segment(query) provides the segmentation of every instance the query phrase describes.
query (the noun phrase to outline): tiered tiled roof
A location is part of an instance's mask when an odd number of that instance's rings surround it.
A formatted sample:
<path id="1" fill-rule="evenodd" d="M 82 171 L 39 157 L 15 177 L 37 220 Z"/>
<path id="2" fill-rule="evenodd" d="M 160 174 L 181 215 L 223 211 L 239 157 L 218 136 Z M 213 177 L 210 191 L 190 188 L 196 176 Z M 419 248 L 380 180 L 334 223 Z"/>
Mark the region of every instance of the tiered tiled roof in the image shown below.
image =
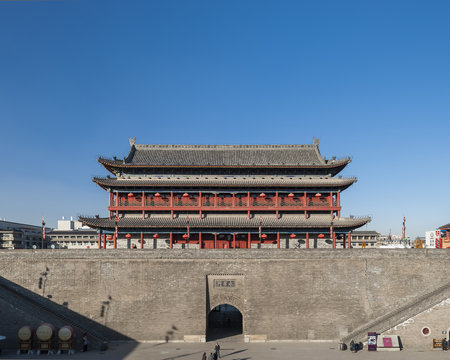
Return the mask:
<path id="1" fill-rule="evenodd" d="M 129 155 L 122 160 L 104 158 L 100 157 L 98 161 L 109 170 L 113 168 L 142 167 L 210 167 L 281 168 L 334 168 L 344 166 L 350 162 L 350 158 L 325 160 L 321 155 L 318 147 L 319 143 L 316 139 L 314 145 L 137 145 L 132 140 Z"/>
<path id="2" fill-rule="evenodd" d="M 207 186 L 212 187 L 276 187 L 288 188 L 297 187 L 327 187 L 345 189 L 358 180 L 354 178 L 315 177 L 297 176 L 225 176 L 221 175 L 195 176 L 183 176 L 153 176 L 110 178 L 102 178 L 96 177 L 92 180 L 103 188 L 146 186 L 153 187 L 176 186 L 203 187 Z"/>
<path id="3" fill-rule="evenodd" d="M 331 219 L 330 215 L 322 214 L 312 214 L 306 219 L 301 215 L 284 215 L 278 219 L 272 215 L 268 215 L 256 216 L 250 219 L 245 215 L 239 215 L 227 216 L 208 214 L 201 219 L 191 215 L 189 222 L 186 215 L 181 216 L 171 219 L 170 216 L 152 216 L 146 219 L 130 217 L 121 218 L 117 223 L 118 228 L 185 228 L 188 226 L 195 228 L 215 228 L 219 227 L 230 228 L 257 228 L 260 226 L 264 227 L 285 228 L 316 228 L 333 226 L 335 228 L 356 228 L 365 224 L 370 221 L 370 217 L 358 218 L 349 218 Z M 115 228 L 115 219 L 89 217 L 80 217 L 79 219 L 82 223 L 95 228 Z"/>

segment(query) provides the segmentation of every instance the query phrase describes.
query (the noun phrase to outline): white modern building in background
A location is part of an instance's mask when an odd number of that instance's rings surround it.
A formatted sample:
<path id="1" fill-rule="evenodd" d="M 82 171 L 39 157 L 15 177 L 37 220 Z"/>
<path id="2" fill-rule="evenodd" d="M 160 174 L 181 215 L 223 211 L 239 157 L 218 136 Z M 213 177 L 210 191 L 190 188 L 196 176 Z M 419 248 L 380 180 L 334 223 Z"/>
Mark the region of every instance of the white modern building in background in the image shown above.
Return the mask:
<path id="1" fill-rule="evenodd" d="M 82 223 L 76 220 L 73 220 L 73 217 L 70 217 L 70 220 L 65 218 L 63 215 L 62 219 L 57 221 L 57 230 L 67 231 L 74 230 L 82 229 L 83 227 Z M 85 228 L 89 229 L 88 227 Z"/>
<path id="2" fill-rule="evenodd" d="M 89 249 L 98 248 L 98 235 L 96 231 L 91 229 L 88 227 L 83 227 L 81 222 L 75 220 L 71 217 L 68 219 L 63 218 L 57 221 L 57 229 L 54 229 L 47 235 L 50 247 L 57 249 Z"/>

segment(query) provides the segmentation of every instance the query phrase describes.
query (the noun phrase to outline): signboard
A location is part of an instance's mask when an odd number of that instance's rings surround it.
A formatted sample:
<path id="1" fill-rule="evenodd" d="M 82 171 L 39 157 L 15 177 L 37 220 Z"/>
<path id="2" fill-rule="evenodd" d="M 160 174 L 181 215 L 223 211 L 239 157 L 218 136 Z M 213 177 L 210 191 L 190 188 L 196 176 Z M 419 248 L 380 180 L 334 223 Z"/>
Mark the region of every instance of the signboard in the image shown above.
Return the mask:
<path id="1" fill-rule="evenodd" d="M 400 343 L 398 335 L 378 335 L 377 340 L 377 351 L 399 351 L 401 350 Z"/>
<path id="2" fill-rule="evenodd" d="M 377 333 L 375 332 L 369 332 L 368 335 L 368 351 L 376 351 L 377 349 Z"/>
<path id="3" fill-rule="evenodd" d="M 434 248 L 436 247 L 435 236 L 435 231 L 426 231 L 425 236 L 425 240 L 426 248 Z"/>
<path id="4" fill-rule="evenodd" d="M 425 234 L 425 239 L 426 247 L 429 248 L 439 248 L 446 247 L 444 243 L 443 245 L 443 241 L 444 233 L 439 230 L 435 230 L 431 231 L 426 231 Z"/>

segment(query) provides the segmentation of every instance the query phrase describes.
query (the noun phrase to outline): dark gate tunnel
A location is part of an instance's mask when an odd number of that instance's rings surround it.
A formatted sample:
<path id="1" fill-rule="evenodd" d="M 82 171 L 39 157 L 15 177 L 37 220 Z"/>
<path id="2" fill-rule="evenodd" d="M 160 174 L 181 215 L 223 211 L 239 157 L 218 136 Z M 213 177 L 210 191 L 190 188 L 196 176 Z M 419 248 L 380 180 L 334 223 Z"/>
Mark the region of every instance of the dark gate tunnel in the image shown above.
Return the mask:
<path id="1" fill-rule="evenodd" d="M 209 312 L 207 322 L 206 341 L 213 341 L 230 337 L 238 336 L 243 334 L 243 318 L 241 312 L 235 307 L 229 304 L 221 304 Z"/>

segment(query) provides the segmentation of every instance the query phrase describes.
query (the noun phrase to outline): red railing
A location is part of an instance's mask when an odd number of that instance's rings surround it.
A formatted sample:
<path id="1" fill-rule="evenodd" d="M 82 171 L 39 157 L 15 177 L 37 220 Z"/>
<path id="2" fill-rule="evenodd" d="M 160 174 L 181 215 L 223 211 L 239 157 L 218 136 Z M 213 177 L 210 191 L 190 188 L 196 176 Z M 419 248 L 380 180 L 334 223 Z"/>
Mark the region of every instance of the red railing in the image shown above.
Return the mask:
<path id="1" fill-rule="evenodd" d="M 338 200 L 333 197 L 298 196 L 290 197 L 286 195 L 278 196 L 263 196 L 255 195 L 245 196 L 239 195 L 235 196 L 227 194 L 225 195 L 215 195 L 209 194 L 198 196 L 166 195 L 154 196 L 145 195 L 143 202 L 142 196 L 126 197 L 121 197 L 114 199 L 110 205 L 110 210 L 117 210 L 124 207 L 131 208 L 138 208 L 148 210 L 163 208 L 192 208 L 210 210 L 215 208 L 218 209 L 250 210 L 253 208 L 277 210 L 290 209 L 306 209 L 318 207 L 323 208 L 332 208 L 337 211 L 340 206 Z"/>

